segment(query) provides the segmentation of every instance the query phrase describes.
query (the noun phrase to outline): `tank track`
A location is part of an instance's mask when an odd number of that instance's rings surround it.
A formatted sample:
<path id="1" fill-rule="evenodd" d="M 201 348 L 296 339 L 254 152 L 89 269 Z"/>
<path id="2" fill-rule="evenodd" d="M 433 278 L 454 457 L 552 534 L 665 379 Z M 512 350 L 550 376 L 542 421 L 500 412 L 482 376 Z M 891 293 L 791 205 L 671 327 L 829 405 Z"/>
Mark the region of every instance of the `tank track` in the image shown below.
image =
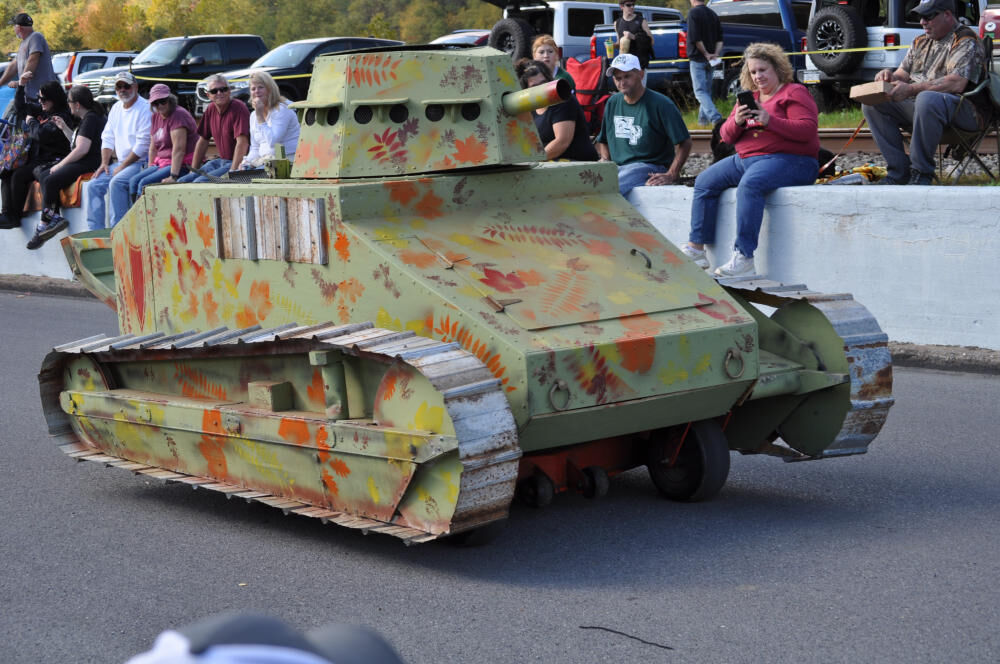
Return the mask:
<path id="1" fill-rule="evenodd" d="M 298 514 L 358 530 L 393 535 L 409 545 L 426 542 L 446 535 L 466 531 L 506 517 L 513 498 L 520 454 L 516 425 L 500 383 L 480 360 L 454 343 L 446 343 L 404 332 L 375 328 L 371 322 L 338 326 L 330 322 L 311 326 L 292 324 L 264 330 L 259 325 L 237 331 L 222 327 L 207 332 L 194 330 L 177 334 L 127 335 L 113 337 L 99 335 L 60 345 L 46 356 L 39 374 L 41 398 L 50 433 L 61 443 L 61 450 L 78 461 L 89 461 L 130 471 L 169 483 L 181 483 L 281 509 L 286 514 Z M 457 504 L 449 533 L 433 533 L 346 513 L 226 483 L 208 477 L 194 476 L 146 465 L 99 451 L 79 438 L 59 403 L 64 362 L 77 355 L 90 355 L 100 365 L 128 352 L 129 360 L 142 359 L 143 353 L 162 355 L 164 350 L 208 348 L 221 346 L 309 342 L 309 349 L 324 350 L 335 349 L 353 356 L 385 363 L 401 361 L 420 371 L 442 395 L 459 442 L 459 458 L 463 467 Z"/>
<path id="2" fill-rule="evenodd" d="M 850 369 L 850 409 L 845 417 L 843 426 L 832 444 L 819 456 L 804 456 L 785 448 L 781 456 L 790 461 L 867 453 L 868 446 L 880 431 L 894 402 L 891 395 L 892 379 L 892 360 L 888 345 L 888 336 L 881 329 L 873 315 L 850 294 L 827 294 L 810 290 L 803 284 L 785 284 L 775 281 L 750 277 L 717 280 L 719 284 L 736 292 L 746 300 L 776 308 L 793 301 L 804 301 L 816 308 L 828 319 L 835 331 L 844 340 L 844 350 Z"/>

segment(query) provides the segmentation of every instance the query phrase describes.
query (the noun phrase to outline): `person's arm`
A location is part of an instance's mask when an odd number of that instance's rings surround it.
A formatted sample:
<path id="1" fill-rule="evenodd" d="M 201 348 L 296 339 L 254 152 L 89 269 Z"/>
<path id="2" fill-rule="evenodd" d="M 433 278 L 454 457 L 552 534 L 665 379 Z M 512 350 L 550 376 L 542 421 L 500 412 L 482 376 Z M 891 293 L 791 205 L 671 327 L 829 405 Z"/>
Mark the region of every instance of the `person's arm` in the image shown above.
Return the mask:
<path id="1" fill-rule="evenodd" d="M 130 151 L 123 160 L 120 161 L 111 175 L 116 175 L 123 170 L 134 163 L 139 161 L 140 157 L 134 152 Z"/>
<path id="2" fill-rule="evenodd" d="M 239 166 L 248 152 L 249 148 L 249 138 L 247 134 L 242 134 L 237 137 L 234 149 L 231 170 L 237 170 Z"/>
<path id="3" fill-rule="evenodd" d="M 25 65 L 24 71 L 34 73 L 37 69 L 41 56 L 40 52 L 37 51 L 30 54 L 27 59 Z"/>
<path id="4" fill-rule="evenodd" d="M 11 60 L 7 65 L 0 79 L 0 87 L 9 83 L 7 82 L 12 82 L 16 75 L 17 69 L 16 60 Z"/>
<path id="5" fill-rule="evenodd" d="M 607 143 L 599 142 L 595 143 L 595 147 L 598 153 L 599 157 L 599 161 L 607 162 L 611 161 L 609 149 Z"/>
<path id="6" fill-rule="evenodd" d="M 172 148 L 170 170 L 170 174 L 161 182 L 166 183 L 173 183 L 180 177 L 184 159 L 186 155 L 187 136 L 188 130 L 184 127 L 176 127 L 170 131 L 170 136 L 172 143 Z"/>
<path id="7" fill-rule="evenodd" d="M 897 81 L 888 95 L 891 101 L 899 101 L 914 97 L 921 92 L 928 91 L 955 94 L 962 94 L 968 85 L 969 79 L 957 74 L 952 73 L 936 79 L 914 83 Z"/>
<path id="8" fill-rule="evenodd" d="M 552 160 L 559 158 L 566 150 L 572 142 L 574 136 L 576 125 L 575 121 L 561 121 L 553 124 L 552 127 L 554 135 L 554 139 L 547 144 L 544 148 L 547 159 Z"/>
<path id="9" fill-rule="evenodd" d="M 73 148 L 70 153 L 61 160 L 50 169 L 50 173 L 53 173 L 65 166 L 84 158 L 87 154 L 91 146 L 92 140 L 87 137 L 78 135 Z"/>
<path id="10" fill-rule="evenodd" d="M 101 163 L 94 174 L 94 179 L 107 172 L 110 172 L 110 167 L 114 154 L 113 149 L 105 148 L 102 147 L 101 154 Z"/>
<path id="11" fill-rule="evenodd" d="M 763 105 L 759 111 L 752 112 L 760 125 L 780 136 L 791 141 L 805 142 L 814 138 L 818 130 L 818 116 L 815 104 L 804 86 L 790 84 L 787 89 L 787 101 L 784 105 L 785 118 L 769 114 Z"/>
<path id="12" fill-rule="evenodd" d="M 192 168 L 201 168 L 205 154 L 209 146 L 209 141 L 199 135 L 194 151 L 192 162 Z"/>
<path id="13" fill-rule="evenodd" d="M 643 17 L 641 21 L 641 26 L 645 33 L 652 39 L 653 35 L 649 26 L 648 21 Z"/>

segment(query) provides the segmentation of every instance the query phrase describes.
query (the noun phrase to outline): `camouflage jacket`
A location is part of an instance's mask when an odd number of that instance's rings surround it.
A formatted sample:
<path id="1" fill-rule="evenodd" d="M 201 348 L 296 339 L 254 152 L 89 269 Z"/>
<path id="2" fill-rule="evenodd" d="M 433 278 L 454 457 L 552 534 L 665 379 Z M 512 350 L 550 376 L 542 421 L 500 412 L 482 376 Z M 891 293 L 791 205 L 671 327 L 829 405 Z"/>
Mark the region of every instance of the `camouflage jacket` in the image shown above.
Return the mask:
<path id="1" fill-rule="evenodd" d="M 968 80 L 966 91 L 973 89 L 985 74 L 985 55 L 983 47 L 974 30 L 958 23 L 954 30 L 940 40 L 934 40 L 925 34 L 915 38 L 900 67 L 909 74 L 911 82 L 917 83 L 933 80 L 951 74 L 956 74 Z M 980 99 L 973 100 L 979 111 L 987 110 Z"/>

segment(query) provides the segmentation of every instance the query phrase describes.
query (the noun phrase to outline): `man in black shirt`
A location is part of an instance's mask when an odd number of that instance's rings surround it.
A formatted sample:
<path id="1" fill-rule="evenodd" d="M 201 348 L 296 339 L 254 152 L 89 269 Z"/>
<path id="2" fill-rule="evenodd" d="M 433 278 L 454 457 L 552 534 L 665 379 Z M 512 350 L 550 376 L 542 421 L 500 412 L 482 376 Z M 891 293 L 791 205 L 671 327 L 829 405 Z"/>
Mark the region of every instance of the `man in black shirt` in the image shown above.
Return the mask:
<path id="1" fill-rule="evenodd" d="M 706 6 L 703 0 L 690 0 L 692 7 L 687 18 L 688 41 L 690 50 L 689 60 L 690 74 L 694 93 L 699 103 L 698 124 L 714 125 L 723 118 L 712 101 L 713 63 L 720 55 L 723 44 L 723 33 L 721 23 L 716 13 Z"/>

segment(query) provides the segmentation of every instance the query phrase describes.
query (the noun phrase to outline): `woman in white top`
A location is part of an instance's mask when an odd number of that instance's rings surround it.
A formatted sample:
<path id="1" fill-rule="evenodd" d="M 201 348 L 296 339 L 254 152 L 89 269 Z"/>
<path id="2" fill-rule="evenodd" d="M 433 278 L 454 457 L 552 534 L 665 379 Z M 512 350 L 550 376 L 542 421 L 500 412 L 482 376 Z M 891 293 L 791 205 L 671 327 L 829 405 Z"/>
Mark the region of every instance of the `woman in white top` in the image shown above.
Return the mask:
<path id="1" fill-rule="evenodd" d="M 293 160 L 299 136 L 299 125 L 296 113 L 289 108 L 287 100 L 281 96 L 277 85 L 271 75 L 264 71 L 254 70 L 249 75 L 251 101 L 254 110 L 250 117 L 250 149 L 239 167 L 245 169 L 258 167 L 268 160 L 274 158 L 274 145 L 279 144 L 284 146 L 286 159 Z"/>

